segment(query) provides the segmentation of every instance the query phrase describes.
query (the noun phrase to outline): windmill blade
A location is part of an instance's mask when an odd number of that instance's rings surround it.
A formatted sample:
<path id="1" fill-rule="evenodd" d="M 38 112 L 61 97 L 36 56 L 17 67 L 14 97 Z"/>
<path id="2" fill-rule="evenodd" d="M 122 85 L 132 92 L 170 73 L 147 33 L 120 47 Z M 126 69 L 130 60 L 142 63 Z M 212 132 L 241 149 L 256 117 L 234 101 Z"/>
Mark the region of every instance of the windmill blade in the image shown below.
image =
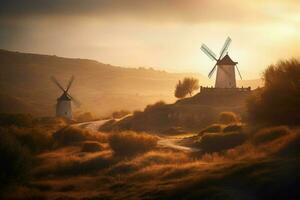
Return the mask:
<path id="1" fill-rule="evenodd" d="M 64 88 L 63 88 L 54 76 L 51 76 L 51 80 L 64 92 L 65 92 Z"/>
<path id="2" fill-rule="evenodd" d="M 81 104 L 77 99 L 73 97 L 69 94 L 67 92 L 67 95 L 73 102 L 76 107 L 80 107 L 81 105 Z"/>
<path id="3" fill-rule="evenodd" d="M 213 68 L 210 72 L 208 76 L 210 79 L 211 77 L 215 71 L 217 66 L 217 63 L 216 63 Z"/>
<path id="4" fill-rule="evenodd" d="M 240 72 L 236 64 L 236 68 L 241 79 L 242 81 L 242 77 Z"/>
<path id="5" fill-rule="evenodd" d="M 74 80 L 74 76 L 72 75 L 71 80 L 70 78 L 66 91 L 67 93 L 70 88 Z"/>
<path id="6" fill-rule="evenodd" d="M 215 61 L 217 61 L 216 54 L 211 51 L 205 44 L 202 44 L 201 48 L 200 49 L 211 59 Z"/>
<path id="7" fill-rule="evenodd" d="M 227 37 L 227 38 L 220 52 L 220 56 L 219 59 L 223 58 L 223 57 L 227 51 L 229 46 L 231 42 L 232 41 L 230 37 Z"/>

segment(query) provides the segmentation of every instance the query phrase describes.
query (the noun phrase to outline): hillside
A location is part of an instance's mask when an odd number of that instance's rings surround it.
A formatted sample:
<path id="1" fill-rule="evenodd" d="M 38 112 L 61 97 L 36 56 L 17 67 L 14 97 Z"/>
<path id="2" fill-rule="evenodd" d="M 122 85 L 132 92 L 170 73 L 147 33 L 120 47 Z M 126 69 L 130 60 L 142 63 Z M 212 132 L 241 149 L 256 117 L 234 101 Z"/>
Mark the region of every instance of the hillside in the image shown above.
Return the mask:
<path id="1" fill-rule="evenodd" d="M 61 93 L 58 89 L 50 80 L 50 76 L 54 75 L 62 84 L 66 84 L 71 75 L 75 75 L 75 81 L 70 93 L 78 98 L 82 104 L 81 109 L 85 111 L 91 111 L 99 115 L 104 115 L 112 111 L 119 109 L 127 109 L 132 110 L 142 108 L 149 103 L 158 100 L 173 101 L 173 89 L 176 82 L 181 78 L 185 76 L 194 76 L 204 80 L 201 75 L 193 74 L 178 74 L 141 68 L 137 69 L 117 67 L 97 62 L 92 60 L 63 58 L 55 56 L 41 55 L 13 52 L 0 50 L 0 60 L 1 72 L 0 76 L 1 102 L 5 102 L 5 107 L 2 103 L 1 112 L 21 112 L 28 111 L 29 106 L 34 114 L 45 115 L 53 114 L 54 107 L 56 99 Z M 17 104 L 19 105 L 24 104 L 27 108 L 12 108 L 8 109 L 8 101 L 13 105 Z"/>
<path id="2" fill-rule="evenodd" d="M 246 92 L 232 93 L 228 92 L 222 93 L 201 92 L 191 97 L 179 100 L 172 104 L 167 104 L 160 102 L 147 106 L 143 111 L 133 113 L 133 115 L 121 120 L 111 120 L 101 126 L 99 131 L 128 131 L 126 130 L 153 132 L 166 133 L 168 134 L 179 128 L 181 130 L 196 131 L 202 129 L 210 124 L 214 123 L 218 117 L 219 114 L 224 111 L 237 113 L 240 118 L 245 118 L 246 108 L 246 103 L 248 98 L 255 90 L 251 92 Z"/>
<path id="3" fill-rule="evenodd" d="M 82 105 L 80 110 L 92 112 L 98 115 L 105 115 L 113 111 L 121 109 L 135 110 L 144 108 L 147 104 L 162 100 L 169 102 L 175 101 L 173 94 L 174 87 L 178 80 L 186 76 L 192 76 L 200 79 L 200 84 L 207 85 L 211 82 L 207 78 L 199 74 L 169 73 L 152 69 L 138 68 L 125 68 L 102 63 L 92 60 L 72 58 L 64 58 L 55 56 L 13 52 L 4 50 L 0 50 L 0 65 L 1 69 L 0 80 L 0 100 L 1 104 L 0 108 L 0 112 L 30 112 L 37 115 L 53 115 L 56 98 L 60 95 L 60 91 L 50 80 L 50 76 L 54 75 L 62 84 L 66 85 L 71 75 L 75 75 L 75 81 L 71 89 L 71 94 L 81 101 Z"/>

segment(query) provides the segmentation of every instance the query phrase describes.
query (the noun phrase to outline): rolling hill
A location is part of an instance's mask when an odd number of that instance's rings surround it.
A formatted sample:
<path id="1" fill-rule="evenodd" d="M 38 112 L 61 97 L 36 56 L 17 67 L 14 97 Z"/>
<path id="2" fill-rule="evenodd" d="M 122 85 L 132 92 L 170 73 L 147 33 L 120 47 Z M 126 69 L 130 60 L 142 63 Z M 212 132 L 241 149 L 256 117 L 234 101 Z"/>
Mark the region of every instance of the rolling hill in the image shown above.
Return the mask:
<path id="1" fill-rule="evenodd" d="M 54 107 L 56 102 L 56 98 L 60 95 L 60 91 L 50 80 L 50 76 L 54 75 L 64 86 L 68 81 L 71 75 L 75 75 L 75 81 L 70 91 L 82 104 L 79 110 L 91 112 L 99 116 L 103 116 L 108 114 L 113 111 L 122 109 L 133 110 L 144 108 L 148 104 L 161 100 L 172 103 L 175 99 L 173 95 L 175 85 L 179 79 L 188 76 L 199 78 L 201 84 L 208 85 L 210 82 L 207 78 L 199 74 L 185 73 L 170 73 L 163 71 L 158 71 L 153 69 L 139 68 L 125 68 L 101 63 L 93 60 L 73 58 L 64 58 L 53 55 L 43 55 L 0 50 L 0 65 L 1 69 L 0 78 L 0 112 L 29 112 L 35 115 L 44 116 L 54 114 Z M 254 83 L 248 81 L 248 85 L 254 85 L 258 83 L 255 79 Z"/>

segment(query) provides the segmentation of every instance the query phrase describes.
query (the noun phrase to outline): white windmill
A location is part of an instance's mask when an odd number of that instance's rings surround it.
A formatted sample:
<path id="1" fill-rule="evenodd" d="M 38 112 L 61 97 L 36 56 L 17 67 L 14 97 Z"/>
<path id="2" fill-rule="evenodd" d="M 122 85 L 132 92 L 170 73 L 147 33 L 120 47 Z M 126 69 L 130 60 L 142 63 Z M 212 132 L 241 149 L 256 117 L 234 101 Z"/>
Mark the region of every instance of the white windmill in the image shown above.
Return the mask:
<path id="1" fill-rule="evenodd" d="M 75 99 L 68 93 L 71 86 L 74 80 L 74 76 L 72 76 L 65 90 L 61 84 L 57 81 L 55 77 L 52 76 L 51 79 L 62 91 L 63 92 L 61 96 L 58 99 L 57 97 L 56 112 L 56 116 L 58 117 L 62 117 L 71 120 L 72 118 L 72 114 L 71 101 L 77 106 L 79 107 L 80 106 L 80 102 Z"/>
<path id="2" fill-rule="evenodd" d="M 242 79 L 242 77 L 239 70 L 237 66 L 237 62 L 232 61 L 228 54 L 228 48 L 231 42 L 231 38 L 229 37 L 228 37 L 225 42 L 222 49 L 221 49 L 219 57 L 217 57 L 215 53 L 208 48 L 205 44 L 202 44 L 201 49 L 207 56 L 216 62 L 214 66 L 208 75 L 209 78 L 211 78 L 217 68 L 217 72 L 215 84 L 215 88 L 236 88 L 235 68 L 236 68 L 241 79 Z"/>

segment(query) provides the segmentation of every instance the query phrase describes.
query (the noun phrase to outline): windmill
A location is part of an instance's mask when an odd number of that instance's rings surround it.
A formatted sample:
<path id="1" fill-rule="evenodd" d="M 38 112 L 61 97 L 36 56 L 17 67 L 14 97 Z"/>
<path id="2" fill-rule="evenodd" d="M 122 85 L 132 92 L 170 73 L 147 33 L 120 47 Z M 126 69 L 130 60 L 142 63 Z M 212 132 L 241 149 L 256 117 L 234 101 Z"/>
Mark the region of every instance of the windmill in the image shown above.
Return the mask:
<path id="1" fill-rule="evenodd" d="M 68 119 L 72 119 L 72 115 L 71 100 L 74 104 L 74 105 L 79 107 L 80 106 L 80 102 L 75 99 L 69 93 L 70 88 L 74 80 L 74 76 L 71 77 L 65 90 L 53 75 L 51 78 L 51 79 L 54 83 L 54 84 L 58 86 L 58 88 L 62 90 L 63 93 L 62 94 L 58 99 L 57 97 L 56 112 L 56 116 L 58 117 L 62 117 Z"/>
<path id="2" fill-rule="evenodd" d="M 236 88 L 235 68 L 236 68 L 241 79 L 242 79 L 242 77 L 239 70 L 237 66 L 237 62 L 232 61 L 228 54 L 228 48 L 231 42 L 232 41 L 230 37 L 228 37 L 225 42 L 220 52 L 220 54 L 218 58 L 215 53 L 208 48 L 205 44 L 202 44 L 201 49 L 209 58 L 216 62 L 214 66 L 208 75 L 209 78 L 211 78 L 217 68 L 217 72 L 215 84 L 215 88 Z"/>

